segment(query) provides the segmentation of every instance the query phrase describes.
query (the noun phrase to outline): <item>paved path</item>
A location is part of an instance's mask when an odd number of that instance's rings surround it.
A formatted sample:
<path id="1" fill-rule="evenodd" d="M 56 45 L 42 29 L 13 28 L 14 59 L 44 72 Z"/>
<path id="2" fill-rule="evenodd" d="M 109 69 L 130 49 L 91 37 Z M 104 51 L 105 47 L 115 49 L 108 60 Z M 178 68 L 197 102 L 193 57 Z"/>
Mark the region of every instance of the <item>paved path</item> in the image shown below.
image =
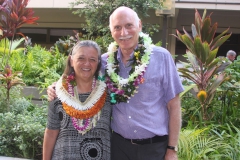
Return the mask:
<path id="1" fill-rule="evenodd" d="M 29 160 L 27 159 L 18 158 L 10 157 L 6 157 L 0 156 L 0 160 Z"/>

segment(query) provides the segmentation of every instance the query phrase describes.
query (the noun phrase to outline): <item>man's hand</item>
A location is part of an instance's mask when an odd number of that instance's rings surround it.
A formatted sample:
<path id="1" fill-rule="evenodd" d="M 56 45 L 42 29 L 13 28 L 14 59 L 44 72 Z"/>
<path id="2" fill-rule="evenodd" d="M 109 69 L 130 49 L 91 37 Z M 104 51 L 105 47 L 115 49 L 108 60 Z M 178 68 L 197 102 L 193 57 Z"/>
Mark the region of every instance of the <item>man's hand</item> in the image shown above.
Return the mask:
<path id="1" fill-rule="evenodd" d="M 173 150 L 169 149 L 167 149 L 167 151 L 165 155 L 165 160 L 178 160 L 177 152 Z"/>
<path id="2" fill-rule="evenodd" d="M 56 94 L 55 87 L 56 83 L 55 81 L 52 85 L 48 86 L 47 91 L 48 97 L 48 101 L 50 101 L 55 100 L 53 99 L 57 97 Z"/>

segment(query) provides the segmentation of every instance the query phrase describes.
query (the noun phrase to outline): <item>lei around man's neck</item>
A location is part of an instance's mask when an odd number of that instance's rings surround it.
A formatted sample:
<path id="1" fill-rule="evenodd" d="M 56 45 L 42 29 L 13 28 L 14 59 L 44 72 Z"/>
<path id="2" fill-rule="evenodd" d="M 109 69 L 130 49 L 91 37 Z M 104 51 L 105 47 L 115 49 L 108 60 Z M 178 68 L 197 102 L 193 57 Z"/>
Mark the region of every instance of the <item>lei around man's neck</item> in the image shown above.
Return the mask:
<path id="1" fill-rule="evenodd" d="M 147 67 L 149 63 L 150 57 L 152 50 L 153 47 L 151 38 L 146 34 L 145 34 L 141 32 L 139 34 L 139 41 L 138 45 L 134 51 L 134 57 L 129 60 L 131 63 L 131 67 L 132 67 L 129 73 L 129 77 L 127 78 L 122 78 L 119 74 L 120 69 L 119 68 L 119 63 L 117 59 L 118 46 L 116 42 L 112 42 L 109 46 L 107 54 L 108 55 L 107 60 L 107 64 L 105 72 L 106 72 L 106 83 L 111 93 L 110 95 L 111 97 L 111 103 L 129 102 L 129 99 L 135 95 L 133 94 L 137 93 L 137 90 L 138 86 L 144 82 L 144 78 L 143 77 Z"/>

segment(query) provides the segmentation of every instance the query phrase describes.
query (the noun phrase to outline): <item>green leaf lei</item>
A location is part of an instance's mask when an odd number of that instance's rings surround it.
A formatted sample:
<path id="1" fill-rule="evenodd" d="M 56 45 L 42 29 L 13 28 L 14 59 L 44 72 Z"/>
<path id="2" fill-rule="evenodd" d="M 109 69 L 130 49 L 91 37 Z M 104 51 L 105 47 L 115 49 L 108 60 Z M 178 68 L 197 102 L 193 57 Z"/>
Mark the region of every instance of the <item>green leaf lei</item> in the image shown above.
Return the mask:
<path id="1" fill-rule="evenodd" d="M 144 82 L 144 78 L 143 77 L 150 59 L 150 55 L 152 51 L 152 41 L 150 37 L 146 34 L 145 34 L 141 32 L 139 34 L 139 42 L 138 47 L 134 50 L 134 54 L 133 58 L 129 60 L 131 63 L 131 67 L 132 67 L 129 74 L 129 77 L 125 79 L 121 77 L 118 75 L 119 71 L 119 63 L 117 59 L 118 46 L 116 42 L 113 42 L 109 45 L 108 52 L 107 64 L 105 72 L 106 72 L 106 83 L 111 93 L 111 103 L 113 103 L 128 102 L 128 101 L 137 91 L 138 85 Z"/>

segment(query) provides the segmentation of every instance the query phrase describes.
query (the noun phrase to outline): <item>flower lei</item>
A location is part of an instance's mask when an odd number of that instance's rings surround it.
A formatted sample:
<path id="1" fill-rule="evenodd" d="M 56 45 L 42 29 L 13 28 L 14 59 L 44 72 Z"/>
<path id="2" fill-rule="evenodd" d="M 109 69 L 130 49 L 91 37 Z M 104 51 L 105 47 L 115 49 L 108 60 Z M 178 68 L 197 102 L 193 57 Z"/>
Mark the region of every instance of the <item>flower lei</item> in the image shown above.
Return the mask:
<path id="1" fill-rule="evenodd" d="M 118 75 L 119 69 L 119 63 L 117 59 L 118 46 L 116 42 L 112 42 L 109 46 L 107 54 L 108 54 L 106 70 L 106 82 L 107 86 L 111 93 L 110 95 L 111 97 L 111 103 L 116 104 L 114 103 L 127 102 L 137 92 L 138 85 L 143 83 L 144 82 L 144 78 L 143 77 L 150 59 L 150 55 L 152 51 L 152 41 L 150 37 L 146 34 L 145 34 L 141 32 L 139 34 L 139 42 L 138 46 L 134 51 L 134 55 L 132 59 L 130 59 L 132 68 L 130 71 L 129 76 L 127 79 L 123 78 Z"/>
<path id="2" fill-rule="evenodd" d="M 90 95 L 88 97 L 84 103 L 83 101 L 83 103 L 79 101 L 77 91 L 74 91 L 74 86 L 76 86 L 76 83 L 74 74 L 70 74 L 69 76 L 61 77 L 59 81 L 57 82 L 56 87 L 56 92 L 58 97 L 61 101 L 63 105 L 63 108 L 68 115 L 71 116 L 72 122 L 73 125 L 75 129 L 77 129 L 79 133 L 84 134 L 92 128 L 96 126 L 96 124 L 99 119 L 101 114 L 101 110 L 103 107 L 105 103 L 106 95 L 107 97 L 106 84 L 102 81 L 93 81 L 92 91 Z"/>

